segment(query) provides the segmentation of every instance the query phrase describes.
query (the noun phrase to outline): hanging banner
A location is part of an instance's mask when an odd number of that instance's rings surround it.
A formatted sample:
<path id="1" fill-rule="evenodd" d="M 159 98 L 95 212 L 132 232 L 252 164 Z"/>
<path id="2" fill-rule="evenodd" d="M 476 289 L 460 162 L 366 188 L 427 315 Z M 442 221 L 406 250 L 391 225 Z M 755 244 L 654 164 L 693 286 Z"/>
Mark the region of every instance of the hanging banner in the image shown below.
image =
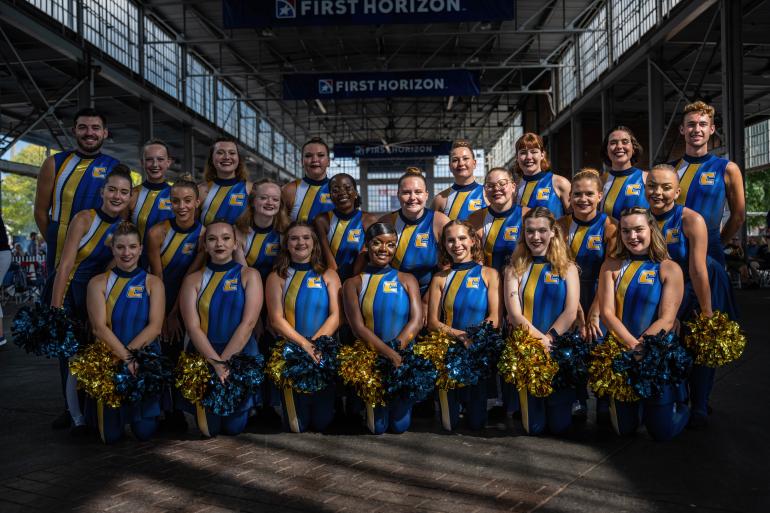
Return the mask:
<path id="1" fill-rule="evenodd" d="M 476 96 L 480 94 L 480 77 L 478 71 L 464 70 L 426 70 L 420 71 L 307 74 L 283 74 L 283 98 L 289 100 L 316 99 L 333 99 L 387 97 L 454 96 Z"/>
<path id="2" fill-rule="evenodd" d="M 393 144 L 386 146 L 377 142 L 363 142 L 335 143 L 333 148 L 334 158 L 341 157 L 375 159 L 389 159 L 431 157 L 450 154 L 452 141 L 417 141 L 407 143 Z"/>
<path id="3" fill-rule="evenodd" d="M 514 0 L 223 0 L 223 20 L 225 29 L 276 27 L 306 25 L 352 25 L 487 21 L 514 20 Z"/>

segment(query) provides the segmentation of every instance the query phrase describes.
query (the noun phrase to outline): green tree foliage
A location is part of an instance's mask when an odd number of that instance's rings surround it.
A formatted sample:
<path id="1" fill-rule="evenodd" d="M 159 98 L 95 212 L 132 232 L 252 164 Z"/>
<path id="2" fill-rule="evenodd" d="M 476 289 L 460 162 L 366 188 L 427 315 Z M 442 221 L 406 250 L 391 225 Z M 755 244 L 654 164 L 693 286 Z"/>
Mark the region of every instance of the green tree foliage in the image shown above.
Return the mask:
<path id="1" fill-rule="evenodd" d="M 749 173 L 746 177 L 746 182 L 747 212 L 761 212 L 766 213 L 770 208 L 770 169 Z M 765 216 L 749 216 L 748 221 L 750 227 L 760 227 L 765 225 Z"/>
<path id="2" fill-rule="evenodd" d="M 17 235 L 25 235 L 32 231 L 38 231 L 34 219 L 33 210 L 36 182 L 35 178 L 11 174 L 3 174 L 0 192 L 2 196 L 2 207 L 3 219 L 10 234 Z M 21 150 L 11 156 L 10 160 L 34 166 L 40 166 L 46 157 L 46 150 L 43 146 L 27 145 Z"/>

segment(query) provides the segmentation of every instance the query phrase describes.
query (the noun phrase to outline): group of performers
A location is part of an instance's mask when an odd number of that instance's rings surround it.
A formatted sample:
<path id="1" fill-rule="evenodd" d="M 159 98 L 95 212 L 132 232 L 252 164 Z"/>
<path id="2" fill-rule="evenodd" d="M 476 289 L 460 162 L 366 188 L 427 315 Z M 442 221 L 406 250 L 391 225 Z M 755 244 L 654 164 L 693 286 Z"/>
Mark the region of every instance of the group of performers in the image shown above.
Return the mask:
<path id="1" fill-rule="evenodd" d="M 466 141 L 455 141 L 448 162 L 456 183 L 429 202 L 429 185 L 418 168 L 408 168 L 398 182 L 399 210 L 380 217 L 362 210 L 355 179 L 347 174 L 326 177 L 331 155 L 323 139 L 311 139 L 302 148 L 303 177 L 282 186 L 270 180 L 250 182 L 235 140 L 219 139 L 211 146 L 201 185 L 183 175 L 170 184 L 166 174 L 173 161 L 164 142 L 153 139 L 142 148 L 145 181 L 134 187 L 128 168 L 100 151 L 108 132 L 104 116 L 90 108 L 76 114 L 74 132 L 79 148 L 50 156 L 40 169 L 34 215 L 47 240 L 50 275 L 45 296 L 51 307 L 64 308 L 131 373 L 137 372 L 136 350 L 147 349 L 184 363 L 192 355 L 202 358 L 216 383 L 232 381 L 232 359 L 240 354 L 272 360 L 288 351 L 303 351 L 313 365 L 328 365 L 319 347 L 331 336 L 342 346 L 359 344 L 395 369 L 412 361 L 424 333 L 443 333 L 470 348 L 480 324 L 499 330 L 524 329 L 547 353 L 558 338 L 575 329 L 587 345 L 603 344 L 611 333 L 624 349 L 642 351 L 646 336 L 682 331 L 685 320 L 719 311 L 736 318 L 721 248 L 744 222 L 743 182 L 736 164 L 708 153 L 708 140 L 714 132 L 714 109 L 698 101 L 685 108 L 680 129 L 687 149 L 681 160 L 643 170 L 635 167 L 643 151 L 630 129 L 621 126 L 607 133 L 600 157 L 611 170 L 581 169 L 570 180 L 552 171 L 539 135 L 526 132 L 516 143 L 515 169 L 491 168 L 482 184 L 476 183 L 473 150 Z M 267 380 L 224 410 L 162 392 L 114 407 L 78 392 L 78 363 L 62 356 L 60 366 L 66 411 L 53 425 L 82 435 L 97 427 L 105 443 L 120 439 L 127 423 L 137 439 L 151 438 L 161 418 L 177 427 L 186 427 L 183 411 L 193 414 L 203 435 L 239 434 L 257 408 L 278 410 L 287 431 L 325 430 L 340 407 L 354 416 L 360 413 L 372 433 L 407 431 L 416 397 L 394 396 L 375 406 L 337 380 L 308 391 Z M 475 384 L 436 393 L 443 427 L 455 430 L 462 415 L 472 430 L 486 426 L 489 405 L 499 404 L 505 414 L 520 412 L 527 433 L 565 433 L 574 419 L 586 418 L 587 383 L 542 398 L 502 380 L 494 370 Z M 597 401 L 597 421 L 610 423 L 619 434 L 632 433 L 643 419 L 653 438 L 669 439 L 686 425 L 705 427 L 715 368 L 695 365 L 686 387 L 677 387 L 672 404 L 664 408 L 604 399 Z M 730 215 L 722 227 L 723 202 L 728 201 Z M 434 395 L 425 399 L 432 413 Z"/>

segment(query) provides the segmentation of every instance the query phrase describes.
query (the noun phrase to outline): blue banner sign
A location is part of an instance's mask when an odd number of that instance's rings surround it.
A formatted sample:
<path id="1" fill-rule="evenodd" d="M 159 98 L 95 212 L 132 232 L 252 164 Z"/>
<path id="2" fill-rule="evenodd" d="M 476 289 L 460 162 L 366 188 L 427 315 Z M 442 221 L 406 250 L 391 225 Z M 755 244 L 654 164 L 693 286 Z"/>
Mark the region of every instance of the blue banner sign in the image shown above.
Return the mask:
<path id="1" fill-rule="evenodd" d="M 225 29 L 244 28 L 254 28 L 308 25 L 351 25 L 486 21 L 510 20 L 514 19 L 514 0 L 223 0 L 223 20 Z"/>
<path id="2" fill-rule="evenodd" d="M 289 100 L 316 99 L 332 99 L 390 97 L 455 96 L 476 96 L 480 94 L 480 79 L 478 71 L 464 70 L 425 70 L 419 71 L 369 72 L 341 73 L 287 74 L 283 76 L 283 98 Z"/>
<path id="3" fill-rule="evenodd" d="M 363 142 L 335 143 L 333 149 L 334 157 L 364 158 L 367 159 L 389 159 L 431 157 L 450 154 L 452 141 L 416 141 L 414 142 L 386 145 L 376 142 Z"/>

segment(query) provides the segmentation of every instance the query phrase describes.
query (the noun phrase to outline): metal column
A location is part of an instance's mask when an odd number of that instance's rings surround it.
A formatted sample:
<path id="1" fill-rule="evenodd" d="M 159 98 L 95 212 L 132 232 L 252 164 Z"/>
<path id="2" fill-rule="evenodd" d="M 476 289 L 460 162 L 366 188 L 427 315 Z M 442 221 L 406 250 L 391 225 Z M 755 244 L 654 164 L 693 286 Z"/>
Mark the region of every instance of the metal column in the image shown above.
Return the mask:
<path id="1" fill-rule="evenodd" d="M 582 120 L 578 114 L 573 114 L 571 121 L 571 176 L 578 172 L 583 165 L 583 157 Z"/>
<path id="2" fill-rule="evenodd" d="M 181 164 L 181 173 L 190 173 L 194 178 L 198 178 L 196 176 L 194 152 L 194 141 L 193 130 L 191 126 L 187 124 L 183 124 L 183 152 L 184 152 Z"/>
<path id="3" fill-rule="evenodd" d="M 615 125 L 614 99 L 612 86 L 601 91 L 601 106 L 602 136 L 606 135 Z"/>
<path id="4" fill-rule="evenodd" d="M 658 150 L 662 145 L 660 143 L 665 134 L 664 117 L 665 117 L 664 106 L 664 96 L 663 77 L 658 75 L 658 71 L 654 64 L 653 55 L 647 58 L 648 100 L 648 135 L 649 167 L 653 166 L 661 159 Z M 660 51 L 656 49 L 654 56 L 659 56 Z"/>
<path id="5" fill-rule="evenodd" d="M 153 127 L 154 123 L 154 110 L 152 102 L 142 100 L 140 103 L 140 126 L 139 145 L 140 149 L 148 141 L 154 138 L 154 131 Z"/>
<path id="6" fill-rule="evenodd" d="M 94 69 L 90 63 L 90 57 L 87 61 L 79 66 L 80 70 L 80 76 L 87 77 L 85 81 L 78 89 L 78 109 L 93 108 L 94 106 L 93 98 L 94 94 Z"/>
<path id="7" fill-rule="evenodd" d="M 745 163 L 744 146 L 745 142 L 744 111 L 743 64 L 742 33 L 742 3 L 729 0 L 720 0 L 721 13 L 722 81 L 723 86 L 722 97 L 722 110 L 724 125 L 725 141 L 730 159 L 737 164 L 743 173 Z"/>

